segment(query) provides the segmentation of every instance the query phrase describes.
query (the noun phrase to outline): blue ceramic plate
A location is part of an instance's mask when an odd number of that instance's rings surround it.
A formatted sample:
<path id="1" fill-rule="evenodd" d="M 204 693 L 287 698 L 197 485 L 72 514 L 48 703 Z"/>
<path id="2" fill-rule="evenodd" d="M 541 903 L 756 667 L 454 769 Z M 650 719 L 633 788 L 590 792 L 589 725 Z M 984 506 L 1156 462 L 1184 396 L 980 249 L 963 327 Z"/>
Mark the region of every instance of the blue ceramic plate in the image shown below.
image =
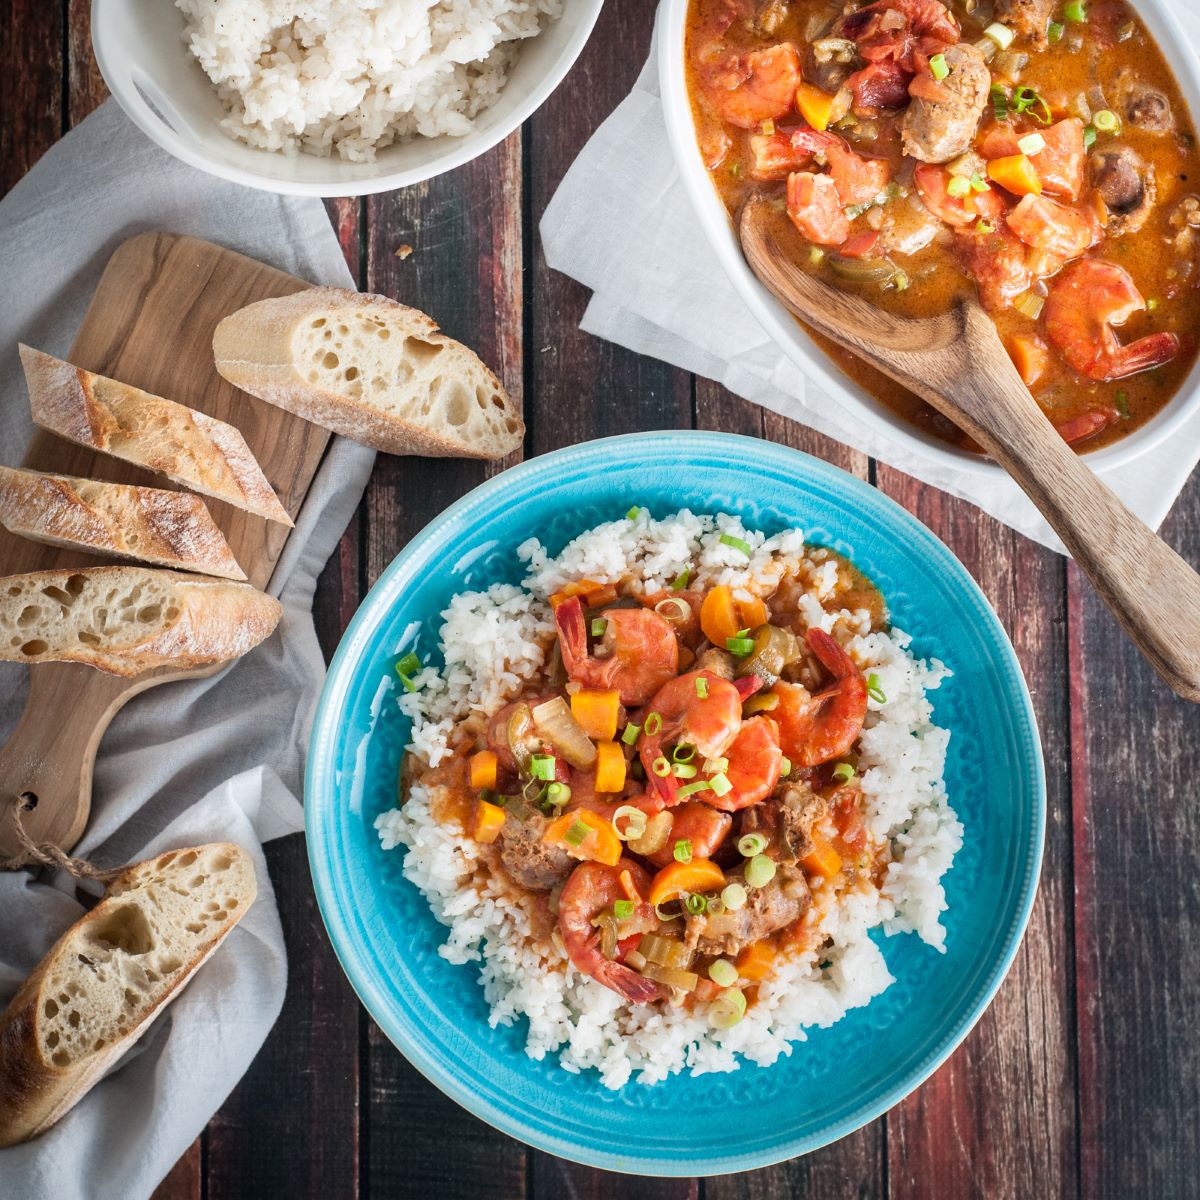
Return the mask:
<path id="1" fill-rule="evenodd" d="M 333 659 L 315 719 L 307 772 L 307 833 L 317 896 L 335 949 L 362 1002 L 393 1043 L 439 1088 L 496 1128 L 551 1153 L 599 1167 L 642 1174 L 700 1175 L 747 1170 L 802 1154 L 845 1135 L 892 1107 L 942 1063 L 984 1011 L 1012 961 L 1033 903 L 1046 818 L 1044 774 L 1034 715 L 1016 658 L 999 621 L 964 568 L 925 527 L 870 486 L 808 456 L 760 440 L 702 432 L 658 432 L 600 440 L 532 460 L 492 479 L 458 502 L 412 540 L 387 569 L 358 612 Z M 452 966 L 435 953 L 446 934 L 401 871 L 401 850 L 382 852 L 372 825 L 378 813 L 395 804 L 397 772 L 409 727 L 396 705 L 395 655 L 410 648 L 433 661 L 440 613 L 455 592 L 521 576 L 514 547 L 533 534 L 556 553 L 575 533 L 625 513 L 635 503 L 661 516 L 677 510 L 728 511 L 768 534 L 793 525 L 849 557 L 881 587 L 897 625 L 911 634 L 916 655 L 943 659 L 955 672 L 933 695 L 936 721 L 952 732 L 946 778 L 951 801 L 965 827 L 965 843 L 946 879 L 948 951 L 941 955 L 910 935 L 878 939 L 896 983 L 868 1006 L 810 1037 L 774 1065 L 608 1091 L 593 1072 L 576 1075 L 524 1055 L 525 1026 L 491 1029 L 475 966 Z"/>

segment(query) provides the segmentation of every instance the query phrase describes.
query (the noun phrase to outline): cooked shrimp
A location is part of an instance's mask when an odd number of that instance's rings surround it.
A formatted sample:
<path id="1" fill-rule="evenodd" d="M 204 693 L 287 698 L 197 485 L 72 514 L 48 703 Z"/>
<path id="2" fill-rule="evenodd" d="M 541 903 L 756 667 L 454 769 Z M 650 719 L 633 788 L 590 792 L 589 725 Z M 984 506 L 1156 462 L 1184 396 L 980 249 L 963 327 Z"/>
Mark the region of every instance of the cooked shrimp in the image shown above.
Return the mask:
<path id="1" fill-rule="evenodd" d="M 1008 226 L 1025 244 L 1036 250 L 1065 261 L 1078 257 L 1103 236 L 1103 232 L 1095 215 L 1089 211 L 1076 209 L 1059 203 L 1046 196 L 1027 194 L 1007 215 Z"/>
<path id="2" fill-rule="evenodd" d="M 850 226 L 834 181 L 830 175 L 816 175 L 810 172 L 796 172 L 787 177 L 786 211 L 793 224 L 803 237 L 817 245 L 840 246 L 850 235 Z"/>
<path id="3" fill-rule="evenodd" d="M 663 752 L 665 746 L 686 744 L 694 747 L 697 759 L 721 757 L 734 741 L 741 727 L 743 694 L 738 686 L 707 670 L 698 670 L 679 676 L 662 686 L 647 706 L 638 747 L 648 782 L 668 806 L 676 802 L 678 782 L 672 775 L 661 776 L 654 771 L 655 761 L 666 757 Z M 653 724 L 654 732 L 645 732 L 648 724 Z M 697 688 L 700 680 L 705 680 L 703 688 Z"/>
<path id="4" fill-rule="evenodd" d="M 782 117 L 793 108 L 798 85 L 801 81 L 800 57 L 795 46 L 785 42 L 764 50 L 726 54 L 701 70 L 700 79 L 706 98 L 718 116 L 736 126 L 748 129 L 756 128 L 764 121 Z"/>
<path id="5" fill-rule="evenodd" d="M 834 677 L 834 682 L 814 695 L 797 685 L 780 682 L 772 689 L 780 698 L 780 702 L 771 715 L 778 722 L 782 752 L 795 766 L 810 767 L 836 759 L 849 751 L 861 732 L 867 708 L 867 687 L 861 671 L 838 642 L 819 628 L 810 628 L 805 638 L 808 648 Z"/>
<path id="6" fill-rule="evenodd" d="M 569 958 L 577 969 L 634 1003 L 647 1003 L 663 997 L 665 992 L 660 985 L 638 974 L 618 960 L 606 958 L 600 948 L 600 935 L 592 921 L 619 901 L 629 899 L 620 881 L 622 871 L 629 871 L 639 895 L 648 896 L 650 884 L 649 874 L 633 860 L 623 858 L 615 867 L 586 861 L 576 867 L 562 890 L 559 901 L 558 927 Z M 652 906 L 644 900 L 635 906 L 632 917 L 621 922 L 621 931 L 626 934 L 625 949 L 618 945 L 619 956 L 628 949 L 633 936 L 654 929 L 658 923 Z"/>
<path id="7" fill-rule="evenodd" d="M 1104 383 L 1165 364 L 1179 353 L 1179 337 L 1169 332 L 1153 333 L 1122 346 L 1111 327 L 1122 324 L 1133 313 L 1145 310 L 1146 304 L 1129 273 L 1116 264 L 1095 258 L 1070 263 L 1051 283 L 1044 311 L 1046 334 L 1074 370 L 1087 377 Z"/>
<path id="8" fill-rule="evenodd" d="M 744 721 L 738 734 L 726 754 L 729 764 L 725 773 L 733 788 L 722 796 L 708 792 L 704 793 L 708 804 L 726 812 L 732 812 L 751 807 L 763 800 L 772 793 L 780 777 L 783 755 L 780 745 L 778 727 L 770 717 L 756 716 Z"/>
<path id="9" fill-rule="evenodd" d="M 692 858 L 711 859 L 720 847 L 732 828 L 733 818 L 726 812 L 719 812 L 707 803 L 690 799 L 673 809 L 670 835 L 665 844 L 657 851 L 645 856 L 657 866 L 664 867 L 674 861 L 675 845 L 681 840 L 689 841 Z"/>
<path id="10" fill-rule="evenodd" d="M 677 672 L 679 651 L 678 641 L 670 623 L 653 610 L 641 608 L 608 608 L 599 615 L 607 622 L 599 643 L 605 652 L 603 657 L 588 656 L 587 635 L 581 599 L 573 597 L 559 605 L 555 612 L 564 667 L 570 679 L 589 687 L 619 690 L 621 702 L 626 705 L 640 705 Z"/>

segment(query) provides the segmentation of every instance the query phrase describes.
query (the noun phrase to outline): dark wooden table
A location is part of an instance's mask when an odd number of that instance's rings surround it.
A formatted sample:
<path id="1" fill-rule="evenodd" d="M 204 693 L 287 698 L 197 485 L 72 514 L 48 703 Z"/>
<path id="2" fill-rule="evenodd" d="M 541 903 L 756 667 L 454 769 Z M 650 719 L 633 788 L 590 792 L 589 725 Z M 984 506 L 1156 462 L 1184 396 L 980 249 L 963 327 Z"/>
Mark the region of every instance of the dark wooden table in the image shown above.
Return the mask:
<path id="1" fill-rule="evenodd" d="M 1034 700 L 1045 747 L 1050 815 L 1040 893 L 1023 946 L 994 1004 L 945 1067 L 887 1116 L 813 1155 L 758 1172 L 701 1180 L 632 1179 L 569 1165 L 498 1134 L 442 1096 L 395 1051 L 357 1002 L 332 953 L 316 908 L 301 837 L 271 843 L 267 851 L 289 950 L 291 979 L 282 1016 L 247 1075 L 157 1193 L 161 1199 L 240 1197 L 548 1200 L 559 1197 L 743 1200 L 791 1197 L 1110 1198 L 1200 1196 L 1200 892 L 1198 888 L 1200 713 L 1159 686 L 1074 568 L 971 507 L 691 376 L 592 339 L 576 328 L 588 295 L 545 266 L 537 233 L 539 217 L 576 152 L 630 88 L 648 50 L 654 6 L 649 0 L 609 0 L 590 44 L 565 83 L 526 127 L 482 159 L 428 184 L 387 195 L 327 204 L 358 285 L 418 305 L 483 355 L 525 407 L 527 457 L 597 436 L 666 427 L 722 428 L 802 448 L 871 481 L 931 526 L 976 576 L 1015 642 Z M 105 96 L 89 49 L 88 0 L 0 0 L 0 191 L 11 187 L 47 148 Z M 497 467 L 380 456 L 363 503 L 320 580 L 317 627 L 329 654 L 366 590 L 413 533 Z M 1193 563 L 1200 562 L 1200 479 L 1192 479 L 1163 530 L 1166 539 Z"/>

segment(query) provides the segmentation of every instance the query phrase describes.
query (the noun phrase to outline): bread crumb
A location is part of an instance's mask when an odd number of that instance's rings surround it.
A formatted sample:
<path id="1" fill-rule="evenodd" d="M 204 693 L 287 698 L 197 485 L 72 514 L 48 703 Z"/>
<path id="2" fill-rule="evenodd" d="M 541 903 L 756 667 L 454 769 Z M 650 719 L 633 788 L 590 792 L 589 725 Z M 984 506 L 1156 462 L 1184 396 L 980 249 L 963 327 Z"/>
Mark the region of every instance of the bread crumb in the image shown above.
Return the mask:
<path id="1" fill-rule="evenodd" d="M 407 259 L 413 252 L 413 247 L 408 244 L 402 244 L 395 252 L 395 256 L 402 260 Z"/>

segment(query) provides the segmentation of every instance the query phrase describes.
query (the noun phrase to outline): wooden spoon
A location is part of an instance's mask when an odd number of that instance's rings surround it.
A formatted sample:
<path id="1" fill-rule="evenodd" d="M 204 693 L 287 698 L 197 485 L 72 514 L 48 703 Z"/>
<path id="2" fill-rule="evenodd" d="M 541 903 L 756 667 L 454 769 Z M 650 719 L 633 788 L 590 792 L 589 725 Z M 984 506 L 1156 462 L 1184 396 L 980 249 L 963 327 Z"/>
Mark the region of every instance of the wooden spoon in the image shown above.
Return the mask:
<path id="1" fill-rule="evenodd" d="M 1050 524 L 1131 639 L 1167 684 L 1182 697 L 1200 703 L 1200 576 L 1127 508 L 1057 433 L 1018 375 L 992 322 L 974 299 L 958 299 L 947 314 L 916 320 L 889 314 L 863 299 L 827 285 L 795 265 L 775 235 L 767 200 L 751 199 L 739 220 L 742 249 L 757 278 L 798 318 L 854 352 L 928 402 L 968 434 L 1006 469 Z"/>

